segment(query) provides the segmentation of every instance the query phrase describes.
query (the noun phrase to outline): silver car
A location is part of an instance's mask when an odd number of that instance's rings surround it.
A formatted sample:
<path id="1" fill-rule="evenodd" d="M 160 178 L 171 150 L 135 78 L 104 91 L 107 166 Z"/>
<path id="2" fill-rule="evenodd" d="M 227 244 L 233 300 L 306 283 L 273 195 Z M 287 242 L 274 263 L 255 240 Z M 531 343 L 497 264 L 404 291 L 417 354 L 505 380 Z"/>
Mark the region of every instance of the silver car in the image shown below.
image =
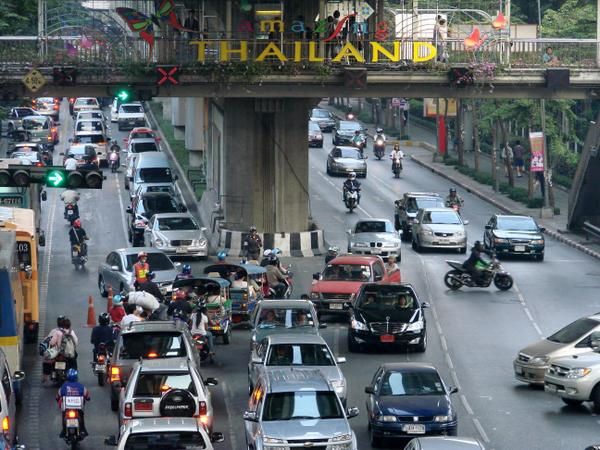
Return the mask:
<path id="1" fill-rule="evenodd" d="M 404 448 L 404 450 L 485 450 L 485 447 L 477 440 L 473 438 L 448 436 L 426 436 L 412 439 Z"/>
<path id="2" fill-rule="evenodd" d="M 98 285 L 101 295 L 105 297 L 108 295 L 108 286 L 112 287 L 114 292 L 129 291 L 134 290 L 133 284 L 135 279 L 133 273 L 133 266 L 137 261 L 139 252 L 146 252 L 148 257 L 147 261 L 151 269 L 155 274 L 155 280 L 164 296 L 172 291 L 172 284 L 178 272 L 178 267 L 181 263 L 173 263 L 163 251 L 154 248 L 134 247 L 116 249 L 109 253 L 104 262 L 99 265 L 98 272 Z"/>
<path id="3" fill-rule="evenodd" d="M 338 147 L 334 147 L 328 155 L 326 170 L 328 175 L 346 175 L 350 172 L 355 172 L 358 177 L 366 178 L 367 174 L 367 167 L 366 156 L 364 159 L 357 148 L 349 146 L 342 146 Z"/>
<path id="4" fill-rule="evenodd" d="M 155 247 L 170 255 L 197 257 L 208 257 L 208 241 L 205 235 L 206 227 L 200 227 L 195 219 L 191 214 L 187 213 L 161 213 L 153 215 L 149 222 L 144 234 L 145 244 L 150 247 Z"/>
<path id="5" fill-rule="evenodd" d="M 442 248 L 457 249 L 462 253 L 466 253 L 467 245 L 467 233 L 465 227 L 468 223 L 468 220 L 463 220 L 459 214 L 451 208 L 425 208 L 419 210 L 413 222 L 412 229 L 412 248 L 416 251 L 420 251 L 424 248 Z"/>
<path id="6" fill-rule="evenodd" d="M 263 340 L 251 354 L 248 370 L 249 393 L 251 393 L 261 373 L 265 368 L 274 367 L 307 367 L 319 370 L 331 384 L 345 406 L 347 395 L 347 385 L 346 380 L 338 364 L 347 362 L 345 357 L 339 357 L 335 358 L 326 342 L 320 335 L 298 334 L 290 335 L 284 334 L 270 336 Z"/>
<path id="7" fill-rule="evenodd" d="M 174 183 L 144 183 L 139 185 L 132 196 L 132 203 L 135 198 L 147 192 L 166 192 L 170 194 L 170 196 L 176 199 L 177 203 L 183 203 L 180 197 L 179 192 L 176 188 Z"/>
<path id="8" fill-rule="evenodd" d="M 359 220 L 352 229 L 347 230 L 348 240 L 348 253 L 360 255 L 378 255 L 385 259 L 391 255 L 395 255 L 400 262 L 401 256 L 401 232 L 396 231 L 390 221 L 386 219 L 379 219 L 376 218 Z"/>
<path id="9" fill-rule="evenodd" d="M 347 420 L 358 415 L 358 408 L 349 408 L 345 411 L 334 389 L 319 370 L 299 368 L 266 368 L 259 378 L 249 400 L 248 410 L 244 412 L 245 430 L 247 447 L 252 449 L 331 448 L 337 448 L 347 450 L 358 450 L 356 437 Z"/>

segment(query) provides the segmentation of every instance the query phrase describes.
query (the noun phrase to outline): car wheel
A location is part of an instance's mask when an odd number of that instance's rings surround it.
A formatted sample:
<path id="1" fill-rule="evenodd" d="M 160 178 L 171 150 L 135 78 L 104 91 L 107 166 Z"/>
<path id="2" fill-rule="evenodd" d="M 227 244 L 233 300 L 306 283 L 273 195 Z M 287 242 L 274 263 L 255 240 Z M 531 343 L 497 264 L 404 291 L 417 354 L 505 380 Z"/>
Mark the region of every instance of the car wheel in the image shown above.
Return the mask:
<path id="1" fill-rule="evenodd" d="M 467 249 L 466 245 L 465 247 L 463 247 L 459 249 L 459 253 L 464 254 L 466 253 Z"/>
<path id="2" fill-rule="evenodd" d="M 349 352 L 353 353 L 357 353 L 360 352 L 360 346 L 354 339 L 351 335 L 352 334 L 348 333 L 348 348 Z"/>
<path id="3" fill-rule="evenodd" d="M 599 384 L 594 387 L 591 397 L 591 401 L 593 402 L 593 408 L 595 413 L 600 413 L 600 384 Z"/>
<path id="4" fill-rule="evenodd" d="M 567 398 L 561 398 L 564 403 L 569 406 L 580 406 L 583 402 L 584 401 Z"/>
<path id="5" fill-rule="evenodd" d="M 427 335 L 426 331 L 425 331 L 423 336 L 418 344 L 414 346 L 415 351 L 421 353 L 425 352 L 427 347 Z"/>
<path id="6" fill-rule="evenodd" d="M 367 172 L 365 169 L 365 172 L 359 177 L 363 178 L 366 178 L 367 176 Z"/>
<path id="7" fill-rule="evenodd" d="M 327 175 L 331 175 L 330 176 L 332 175 L 331 171 L 329 167 L 329 165 L 327 165 L 326 171 Z"/>
<path id="8" fill-rule="evenodd" d="M 379 448 L 383 446 L 382 438 L 375 436 L 373 429 L 369 425 L 369 435 L 371 447 L 375 448 Z"/>
<path id="9" fill-rule="evenodd" d="M 544 261 L 544 253 L 542 253 L 536 256 L 537 261 L 542 262 Z"/>
<path id="10" fill-rule="evenodd" d="M 418 244 L 417 239 L 414 237 L 413 236 L 412 243 L 412 248 L 415 252 L 419 253 L 422 251 L 422 247 Z"/>
<path id="11" fill-rule="evenodd" d="M 132 243 L 132 234 L 130 229 L 128 229 L 128 242 Z"/>
<path id="12" fill-rule="evenodd" d="M 108 291 L 106 290 L 106 286 L 104 280 L 102 276 L 100 276 L 98 281 L 98 285 L 101 296 L 106 298 L 107 296 L 108 298 Z"/>
<path id="13" fill-rule="evenodd" d="M 118 398 L 115 397 L 113 393 L 111 393 L 110 406 L 111 404 L 111 410 L 116 412 L 119 408 L 119 402 Z"/>
<path id="14" fill-rule="evenodd" d="M 229 329 L 228 332 L 223 335 L 223 344 L 228 345 L 230 344 L 231 334 L 231 329 Z"/>

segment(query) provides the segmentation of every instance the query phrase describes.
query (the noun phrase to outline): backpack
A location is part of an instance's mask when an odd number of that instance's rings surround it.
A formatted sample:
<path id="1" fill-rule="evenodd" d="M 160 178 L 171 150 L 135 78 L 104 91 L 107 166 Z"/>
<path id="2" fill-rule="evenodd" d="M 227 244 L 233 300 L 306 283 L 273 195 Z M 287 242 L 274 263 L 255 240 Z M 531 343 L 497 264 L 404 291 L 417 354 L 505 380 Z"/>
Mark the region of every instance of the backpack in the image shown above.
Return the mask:
<path id="1" fill-rule="evenodd" d="M 77 356 L 75 343 L 73 338 L 70 333 L 63 333 L 61 345 L 59 353 L 64 355 L 67 358 L 74 358 Z"/>
<path id="2" fill-rule="evenodd" d="M 48 349 L 51 338 L 51 336 L 47 336 L 44 340 L 39 343 L 38 348 L 38 352 L 40 356 L 44 356 L 44 355 Z"/>

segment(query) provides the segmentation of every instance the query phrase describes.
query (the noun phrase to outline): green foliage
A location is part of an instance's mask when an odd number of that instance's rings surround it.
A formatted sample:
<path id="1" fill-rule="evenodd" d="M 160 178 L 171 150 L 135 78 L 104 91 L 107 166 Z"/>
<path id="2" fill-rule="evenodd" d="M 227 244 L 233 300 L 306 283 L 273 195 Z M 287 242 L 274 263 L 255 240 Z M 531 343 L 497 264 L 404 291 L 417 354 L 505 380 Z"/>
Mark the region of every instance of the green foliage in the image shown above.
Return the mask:
<path id="1" fill-rule="evenodd" d="M 508 189 L 508 193 L 507 193 L 509 198 L 515 201 L 527 204 L 529 200 L 528 190 L 524 188 L 518 187 L 513 187 Z"/>
<path id="2" fill-rule="evenodd" d="M 533 198 L 528 200 L 527 203 L 527 207 L 530 208 L 542 208 L 544 203 L 544 199 L 539 197 L 535 198 Z"/>
<path id="3" fill-rule="evenodd" d="M 372 112 L 371 108 L 363 108 L 363 110 L 358 114 L 357 119 L 362 122 L 371 123 L 373 122 Z"/>
<path id="4" fill-rule="evenodd" d="M 559 174 L 553 174 L 552 179 L 554 183 L 562 186 L 569 189 L 572 187 L 573 179 L 563 175 Z"/>
<path id="5" fill-rule="evenodd" d="M 574 38 L 595 38 L 596 30 L 596 8 L 594 2 L 587 0 L 564 0 L 558 9 L 548 9 L 543 16 L 542 27 L 542 32 L 544 37 Z"/>

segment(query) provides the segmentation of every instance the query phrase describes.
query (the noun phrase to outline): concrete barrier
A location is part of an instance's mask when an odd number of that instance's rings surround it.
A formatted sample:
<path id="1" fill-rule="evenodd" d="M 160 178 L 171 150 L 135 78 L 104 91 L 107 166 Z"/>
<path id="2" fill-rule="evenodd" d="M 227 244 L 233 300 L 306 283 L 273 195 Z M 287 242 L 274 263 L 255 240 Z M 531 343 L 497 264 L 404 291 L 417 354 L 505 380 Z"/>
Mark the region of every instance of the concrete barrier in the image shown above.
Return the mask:
<path id="1" fill-rule="evenodd" d="M 313 230 L 315 231 L 286 233 L 259 233 L 263 243 L 263 250 L 266 249 L 278 248 L 282 251 L 281 256 L 296 257 L 307 257 L 323 255 L 325 251 L 325 246 L 323 230 Z M 242 257 L 242 243 L 247 234 L 246 232 L 227 230 L 221 230 L 219 244 L 219 248 L 225 250 L 229 256 L 237 256 Z"/>

